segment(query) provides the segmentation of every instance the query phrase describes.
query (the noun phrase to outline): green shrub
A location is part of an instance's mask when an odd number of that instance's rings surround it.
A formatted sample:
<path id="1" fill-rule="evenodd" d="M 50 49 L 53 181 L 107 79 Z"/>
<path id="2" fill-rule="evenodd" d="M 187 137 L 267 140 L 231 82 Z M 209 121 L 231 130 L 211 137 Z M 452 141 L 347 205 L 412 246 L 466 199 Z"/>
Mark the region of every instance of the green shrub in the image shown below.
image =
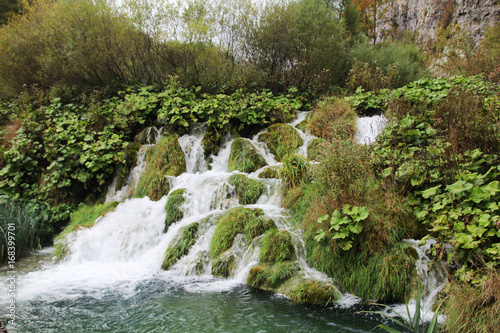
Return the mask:
<path id="1" fill-rule="evenodd" d="M 195 244 L 199 225 L 200 224 L 196 222 L 191 224 L 180 229 L 178 233 L 171 243 L 167 249 L 165 253 L 163 262 L 161 266 L 163 270 L 167 270 L 181 258 L 186 255 L 187 255 L 191 247 Z"/>
<path id="2" fill-rule="evenodd" d="M 278 161 L 282 161 L 286 155 L 292 154 L 304 143 L 298 132 L 291 126 L 287 124 L 274 124 L 269 127 L 264 133 L 259 136 L 258 140 L 266 143 L 271 153 L 273 153 Z"/>
<path id="3" fill-rule="evenodd" d="M 278 170 L 279 177 L 283 180 L 284 184 L 287 188 L 291 188 L 299 186 L 301 183 L 309 181 L 309 165 L 308 161 L 304 158 L 298 155 L 292 154 L 286 156 L 283 160 L 282 167 Z"/>
<path id="4" fill-rule="evenodd" d="M 266 161 L 264 159 L 257 151 L 251 142 L 247 140 L 240 138 L 236 138 L 233 142 L 231 146 L 231 150 L 228 165 L 229 172 L 236 170 L 241 172 L 248 173 L 255 171 L 267 165 Z"/>
<path id="5" fill-rule="evenodd" d="M 280 262 L 295 259 L 295 249 L 292 240 L 292 236 L 288 231 L 275 229 L 269 229 L 264 235 L 262 239 L 262 245 L 260 250 L 259 257 L 260 262 L 267 263 Z"/>
<path id="6" fill-rule="evenodd" d="M 251 179 L 246 176 L 242 174 L 232 175 L 229 179 L 229 183 L 235 187 L 236 195 L 238 200 L 241 205 L 255 204 L 257 202 L 264 190 L 264 185 L 260 182 L 256 180 Z"/>
<path id="7" fill-rule="evenodd" d="M 164 232 L 168 232 L 167 231 L 170 225 L 182 219 L 184 215 L 182 211 L 181 212 L 180 207 L 185 201 L 184 195 L 185 193 L 185 189 L 178 189 L 169 194 L 165 207 L 166 215 Z"/>
<path id="8" fill-rule="evenodd" d="M 186 171 L 186 163 L 184 153 L 175 135 L 170 135 L 161 139 L 157 145 L 150 147 L 146 153 L 146 169 L 139 179 L 136 190 L 135 197 L 141 197 L 148 196 L 151 200 L 156 201 L 168 194 L 170 187 L 169 183 L 165 176 L 177 176 Z"/>
<path id="9" fill-rule="evenodd" d="M 308 145 L 307 150 L 308 159 L 315 161 L 319 160 L 321 153 L 320 147 L 323 143 L 324 145 L 325 140 L 320 138 L 316 138 L 312 140 L 311 140 Z"/>

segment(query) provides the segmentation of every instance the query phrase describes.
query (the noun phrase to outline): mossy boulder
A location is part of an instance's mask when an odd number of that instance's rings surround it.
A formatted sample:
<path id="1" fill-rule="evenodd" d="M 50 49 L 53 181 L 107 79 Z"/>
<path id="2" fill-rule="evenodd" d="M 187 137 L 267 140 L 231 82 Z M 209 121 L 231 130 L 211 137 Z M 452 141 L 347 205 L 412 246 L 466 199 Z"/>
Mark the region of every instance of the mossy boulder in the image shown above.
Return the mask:
<path id="1" fill-rule="evenodd" d="M 178 233 L 169 246 L 166 251 L 162 265 L 162 269 L 167 270 L 181 258 L 186 255 L 187 255 L 190 249 L 196 242 L 197 234 L 199 223 L 196 222 L 191 224 L 180 229 Z"/>
<path id="2" fill-rule="evenodd" d="M 238 200 L 240 204 L 244 205 L 251 204 L 255 204 L 259 198 L 262 194 L 264 189 L 264 185 L 260 182 L 256 180 L 251 179 L 246 176 L 242 174 L 234 174 L 229 179 L 229 183 L 235 187 L 236 195 Z"/>
<path id="3" fill-rule="evenodd" d="M 185 202 L 184 194 L 186 189 L 178 189 L 169 194 L 165 207 L 166 215 L 165 223 L 165 227 L 164 231 L 166 232 L 170 226 L 172 224 L 182 219 L 184 214 L 180 209 L 181 205 Z"/>
<path id="4" fill-rule="evenodd" d="M 234 268 L 235 258 L 234 253 L 230 250 L 228 250 L 212 260 L 211 274 L 215 276 L 222 277 L 226 278 L 230 276 Z"/>
<path id="5" fill-rule="evenodd" d="M 300 266 L 297 262 L 291 261 L 287 261 L 274 264 L 260 264 L 251 268 L 247 280 L 247 285 L 256 288 L 264 290 L 274 290 L 287 280 L 295 276 L 300 270 Z"/>
<path id="6" fill-rule="evenodd" d="M 125 149 L 125 161 L 124 165 L 121 165 L 119 169 L 119 173 L 116 185 L 116 190 L 120 190 L 125 184 L 125 180 L 132 169 L 137 163 L 137 158 L 138 152 L 142 146 L 139 142 L 131 142 Z"/>
<path id="7" fill-rule="evenodd" d="M 307 150 L 308 158 L 311 160 L 317 161 L 321 154 L 320 148 L 321 144 L 325 143 L 325 140 L 321 138 L 317 138 L 312 140 L 311 140 L 308 145 Z"/>
<path id="8" fill-rule="evenodd" d="M 270 166 L 265 168 L 259 173 L 258 178 L 279 178 L 279 167 L 274 166 Z"/>
<path id="9" fill-rule="evenodd" d="M 271 219 L 266 218 L 263 216 L 259 216 L 259 218 L 252 218 L 246 221 L 243 233 L 247 238 L 250 241 L 259 236 L 265 233 L 266 231 L 276 227 L 275 222 Z"/>
<path id="10" fill-rule="evenodd" d="M 104 216 L 108 213 L 114 211 L 119 202 L 114 201 L 104 204 L 98 204 L 90 206 L 85 205 L 80 207 L 78 210 L 72 213 L 70 222 L 63 230 L 60 234 L 55 237 L 54 242 L 54 257 L 59 260 L 65 257 L 68 253 L 68 247 L 67 236 L 72 232 L 82 228 L 88 228 L 92 227 L 97 219 Z"/>
<path id="11" fill-rule="evenodd" d="M 295 258 L 295 249 L 293 245 L 292 238 L 291 234 L 287 230 L 269 229 L 265 234 L 262 239 L 262 245 L 260 250 L 259 257 L 260 262 L 264 263 L 283 262 L 281 261 L 294 260 Z"/>
<path id="12" fill-rule="evenodd" d="M 146 169 L 139 179 L 136 190 L 135 197 L 141 197 L 148 196 L 151 200 L 156 201 L 160 199 L 170 191 L 170 185 L 165 176 L 178 176 L 186 171 L 186 162 L 185 157 L 176 135 L 170 135 L 161 139 L 156 145 L 149 148 L 146 154 Z"/>
<path id="13" fill-rule="evenodd" d="M 236 170 L 241 172 L 248 173 L 255 171 L 263 167 L 268 165 L 265 160 L 257 151 L 253 145 L 250 141 L 242 138 L 238 138 L 233 141 L 231 146 L 230 157 L 229 156 L 228 168 L 230 172 Z"/>
<path id="14" fill-rule="evenodd" d="M 134 141 L 144 145 L 145 144 L 155 144 L 156 142 L 157 137 L 161 134 L 162 130 L 163 129 L 158 129 L 155 127 L 147 127 L 142 130 L 134 137 Z"/>
<path id="15" fill-rule="evenodd" d="M 278 161 L 282 161 L 282 160 L 286 155 L 293 154 L 299 147 L 303 145 L 303 140 L 300 135 L 298 131 L 290 125 L 286 124 L 274 124 L 269 127 L 266 131 L 259 136 L 259 141 L 266 143 L 271 153 L 273 153 Z"/>
<path id="16" fill-rule="evenodd" d="M 245 225 L 255 219 L 259 219 L 263 214 L 262 210 L 258 209 L 250 209 L 241 207 L 237 207 L 227 211 L 226 213 L 219 218 L 210 244 L 210 254 L 212 259 L 215 259 L 224 252 L 231 248 L 234 240 L 237 235 L 244 232 Z"/>
<path id="17" fill-rule="evenodd" d="M 211 155 L 217 155 L 220 151 L 220 149 L 222 141 L 222 135 L 214 133 L 210 131 L 208 131 L 204 136 L 201 143 L 204 151 L 205 158 L 207 158 Z"/>
<path id="18" fill-rule="evenodd" d="M 294 304 L 306 304 L 327 305 L 336 301 L 340 298 L 340 294 L 335 286 L 329 283 L 319 281 L 312 279 L 306 279 L 297 274 L 296 276 L 289 279 L 278 288 L 277 292 L 284 294 L 291 299 Z"/>

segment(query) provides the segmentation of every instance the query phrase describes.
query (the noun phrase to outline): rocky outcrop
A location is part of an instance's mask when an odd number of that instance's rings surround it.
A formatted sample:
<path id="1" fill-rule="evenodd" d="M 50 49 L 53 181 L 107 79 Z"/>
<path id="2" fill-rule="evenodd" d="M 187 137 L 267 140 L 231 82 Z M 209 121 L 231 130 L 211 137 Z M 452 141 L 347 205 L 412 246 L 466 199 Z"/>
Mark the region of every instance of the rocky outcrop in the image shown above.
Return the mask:
<path id="1" fill-rule="evenodd" d="M 500 4 L 499 0 L 393 0 L 379 8 L 379 12 L 377 26 L 377 40 L 382 41 L 386 39 L 391 35 L 395 37 L 406 32 L 415 32 L 418 43 L 428 43 L 436 40 L 439 29 L 454 24 L 458 24 L 463 32 L 476 44 L 480 41 L 483 36 L 486 29 L 492 25 L 500 23 Z"/>

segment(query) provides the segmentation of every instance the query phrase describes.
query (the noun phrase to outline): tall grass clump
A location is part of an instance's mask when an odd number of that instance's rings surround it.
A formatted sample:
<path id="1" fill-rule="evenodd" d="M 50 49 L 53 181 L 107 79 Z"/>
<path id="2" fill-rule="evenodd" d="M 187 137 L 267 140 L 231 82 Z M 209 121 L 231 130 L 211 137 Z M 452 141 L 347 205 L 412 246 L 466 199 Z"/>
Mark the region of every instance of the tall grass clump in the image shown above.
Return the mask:
<path id="1" fill-rule="evenodd" d="M 38 249 L 40 247 L 43 225 L 42 218 L 39 211 L 27 203 L 6 198 L 0 198 L 0 264 L 7 260 L 13 261 L 20 256 L 29 251 Z"/>
<path id="2" fill-rule="evenodd" d="M 271 153 L 273 153 L 278 161 L 282 161 L 287 155 L 292 154 L 303 144 L 303 140 L 300 136 L 296 129 L 291 126 L 287 124 L 274 124 L 269 127 L 264 134 L 259 135 L 259 140 L 266 143 Z"/>

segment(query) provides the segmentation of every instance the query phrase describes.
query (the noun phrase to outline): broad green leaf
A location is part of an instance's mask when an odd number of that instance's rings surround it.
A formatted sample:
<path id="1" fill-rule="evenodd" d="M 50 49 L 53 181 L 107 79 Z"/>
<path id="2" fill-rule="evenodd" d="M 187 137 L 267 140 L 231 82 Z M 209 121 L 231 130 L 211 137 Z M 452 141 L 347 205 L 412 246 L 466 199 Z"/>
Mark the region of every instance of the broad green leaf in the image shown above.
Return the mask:
<path id="1" fill-rule="evenodd" d="M 422 192 L 422 198 L 423 196 L 426 200 L 427 199 L 432 196 L 436 195 L 438 193 L 438 189 L 442 186 L 440 185 L 433 187 L 427 189 L 423 191 Z"/>
<path id="2" fill-rule="evenodd" d="M 455 194 L 459 194 L 465 191 L 467 191 L 473 188 L 473 184 L 471 184 L 461 180 L 459 180 L 453 184 L 449 185 L 446 187 L 449 192 Z"/>

